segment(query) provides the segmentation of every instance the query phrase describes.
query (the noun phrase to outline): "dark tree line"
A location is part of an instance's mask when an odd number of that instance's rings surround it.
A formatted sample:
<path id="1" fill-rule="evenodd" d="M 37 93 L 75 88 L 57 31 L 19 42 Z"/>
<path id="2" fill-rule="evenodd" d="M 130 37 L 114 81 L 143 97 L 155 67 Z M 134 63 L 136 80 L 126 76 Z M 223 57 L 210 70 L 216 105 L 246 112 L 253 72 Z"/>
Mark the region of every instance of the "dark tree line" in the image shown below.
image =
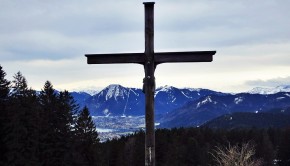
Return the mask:
<path id="1" fill-rule="evenodd" d="M 90 166 L 98 165 L 103 166 L 137 166 L 144 165 L 144 143 L 145 134 L 143 130 L 127 136 L 123 136 L 119 139 L 115 139 L 102 143 L 99 142 L 98 135 L 94 124 L 87 108 L 80 109 L 68 92 L 64 91 L 57 93 L 49 81 L 45 82 L 43 89 L 38 93 L 32 89 L 28 88 L 26 79 L 19 71 L 11 82 L 5 79 L 6 74 L 0 65 L 0 165 L 7 166 Z M 213 155 L 217 147 L 226 147 L 229 145 L 240 146 L 244 143 L 250 143 L 255 149 L 254 158 L 262 161 L 265 166 L 276 165 L 286 166 L 290 165 L 290 128 L 286 129 L 246 129 L 224 130 L 214 130 L 207 128 L 181 128 L 177 129 L 160 129 L 156 130 L 156 165 L 161 166 L 188 166 L 200 166 L 217 165 Z"/>
<path id="2" fill-rule="evenodd" d="M 46 81 L 43 88 L 38 95 L 35 90 L 28 88 L 27 81 L 23 75 L 19 72 L 15 74 L 11 82 L 5 78 L 6 74 L 0 65 L 0 154 L 0 165 L 6 166 L 61 166 L 98 165 L 99 156 L 97 153 L 99 142 L 98 135 L 94 124 L 87 108 L 80 109 L 68 91 L 57 92 L 49 81 Z"/>
<path id="3" fill-rule="evenodd" d="M 275 165 L 286 166 L 290 166 L 290 128 L 286 129 L 246 129 L 224 130 L 214 130 L 207 128 L 180 128 L 176 129 L 160 129 L 156 130 L 156 166 L 216 166 L 217 162 L 213 156 L 218 148 L 223 149 L 230 146 L 237 146 L 241 147 L 245 144 L 249 144 L 254 147 L 255 153 L 252 158 L 261 162 L 263 166 L 270 166 Z M 117 140 L 112 140 L 101 144 L 100 150 L 102 150 L 102 165 L 119 166 L 136 166 L 144 164 L 144 139 L 145 133 L 141 131 L 132 135 L 121 138 Z"/>

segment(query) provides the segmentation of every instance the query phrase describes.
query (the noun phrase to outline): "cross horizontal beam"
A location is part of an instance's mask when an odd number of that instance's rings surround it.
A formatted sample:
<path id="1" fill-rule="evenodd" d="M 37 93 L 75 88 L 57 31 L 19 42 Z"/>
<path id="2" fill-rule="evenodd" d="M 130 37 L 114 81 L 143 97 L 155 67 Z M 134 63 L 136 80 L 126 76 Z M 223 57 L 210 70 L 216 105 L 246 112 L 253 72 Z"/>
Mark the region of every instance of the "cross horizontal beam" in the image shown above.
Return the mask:
<path id="1" fill-rule="evenodd" d="M 184 62 L 211 62 L 213 59 L 212 55 L 213 56 L 216 52 L 217 51 L 194 51 L 190 52 L 158 52 L 154 53 L 154 60 L 155 64 L 167 63 Z M 144 64 L 145 62 L 145 54 L 143 53 L 119 53 L 115 54 L 86 54 L 87 59 L 87 63 L 90 64 L 105 64 L 124 63 L 131 63 Z"/>
<path id="2" fill-rule="evenodd" d="M 211 62 L 213 59 L 213 55 L 217 52 L 215 51 L 195 51 L 191 52 L 166 52 L 154 53 L 154 60 L 156 64 L 165 63 L 185 62 Z"/>
<path id="3" fill-rule="evenodd" d="M 90 64 L 105 64 L 122 63 L 134 63 L 143 64 L 144 62 L 144 53 L 119 53 L 115 54 L 88 54 L 84 55 L 87 57 L 87 63 Z"/>

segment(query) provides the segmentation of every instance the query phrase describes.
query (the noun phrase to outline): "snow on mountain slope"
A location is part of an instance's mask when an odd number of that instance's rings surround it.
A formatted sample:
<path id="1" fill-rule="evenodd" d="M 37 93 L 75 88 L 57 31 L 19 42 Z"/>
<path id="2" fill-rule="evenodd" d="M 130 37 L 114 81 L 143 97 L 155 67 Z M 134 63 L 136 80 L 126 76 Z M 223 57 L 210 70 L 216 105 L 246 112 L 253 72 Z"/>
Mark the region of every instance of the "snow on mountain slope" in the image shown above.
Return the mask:
<path id="1" fill-rule="evenodd" d="M 133 115 L 144 115 L 145 111 L 145 98 L 144 94 L 141 89 L 124 87 L 120 85 L 113 84 L 108 86 L 101 91 L 95 95 L 86 100 L 86 104 L 89 108 L 92 115 L 124 115 L 128 116 Z M 171 111 L 176 108 L 180 107 L 186 103 L 200 98 L 201 97 L 206 96 L 210 94 L 222 94 L 222 93 L 209 90 L 205 89 L 179 89 L 168 85 L 161 87 L 157 88 L 155 94 L 155 115 L 163 114 Z"/>
<path id="2" fill-rule="evenodd" d="M 248 93 L 253 94 L 274 94 L 280 92 L 290 92 L 290 85 L 280 85 L 282 86 L 278 86 L 274 88 L 268 88 L 258 87 L 251 89 L 253 90 L 248 91 Z"/>
<path id="3" fill-rule="evenodd" d="M 195 126 L 199 126 L 208 121 L 218 117 L 225 114 L 230 114 L 236 112 L 247 112 L 256 113 L 265 112 L 272 109 L 278 108 L 282 110 L 290 106 L 290 93 L 286 92 L 279 92 L 279 93 L 263 95 L 265 94 L 252 94 L 246 93 L 222 95 L 211 95 L 205 96 L 197 100 L 190 102 L 183 106 L 164 115 L 160 120 L 160 127 L 180 127 Z"/>
<path id="4" fill-rule="evenodd" d="M 113 84 L 108 86 L 101 91 L 97 94 L 89 98 L 86 102 L 89 109 L 92 115 L 144 115 L 144 95 L 141 89 L 129 88 L 124 87 L 120 85 Z"/>
<path id="5" fill-rule="evenodd" d="M 171 86 L 166 85 L 161 87 L 157 88 L 155 94 L 155 109 L 157 114 L 162 114 L 167 113 L 173 110 L 182 106 L 188 102 L 199 99 L 201 97 L 206 96 L 212 94 L 220 94 L 217 92 L 205 89 L 199 89 L 187 88 L 181 89 Z"/>
<path id="6" fill-rule="evenodd" d="M 102 90 L 98 93 L 90 97 L 87 95 L 74 94 L 74 96 L 83 107 L 85 105 L 89 107 L 90 112 L 94 115 L 144 115 L 145 103 L 144 94 L 141 89 L 124 87 L 120 85 L 113 84 L 108 86 Z M 208 103 L 212 103 L 216 104 L 216 102 L 212 100 L 212 98 L 206 96 L 213 95 L 224 96 L 229 94 L 218 92 L 212 91 L 207 89 L 203 89 L 185 88 L 181 89 L 171 86 L 166 85 L 161 87 L 157 88 L 155 94 L 155 115 L 168 113 L 174 110 L 183 106 L 187 103 L 205 97 L 203 101 L 199 101 L 195 108 L 199 108 L 202 107 Z M 255 88 L 248 93 L 252 94 L 274 94 L 278 92 L 290 92 L 290 86 L 279 86 L 275 88 Z M 233 99 L 234 104 L 239 105 L 243 104 L 245 98 L 238 96 Z M 285 98 L 279 96 L 276 100 L 281 100 Z M 290 94 L 286 93 L 283 97 L 287 98 Z M 85 101 L 81 99 L 81 98 L 85 98 Z"/>
<path id="7" fill-rule="evenodd" d="M 100 92 L 98 91 L 100 90 L 89 89 L 87 90 L 79 91 L 82 92 L 86 93 L 92 96 Z"/>
<path id="8" fill-rule="evenodd" d="M 114 98 L 116 101 L 118 97 L 119 99 L 119 97 L 123 99 L 126 98 L 124 97 L 129 95 L 129 91 L 131 90 L 128 90 L 123 87 L 119 85 L 115 85 L 113 84 L 114 85 L 110 85 L 101 92 L 103 93 L 101 94 L 106 93 L 105 96 L 106 100 L 110 100 L 108 99 L 113 98 Z"/>

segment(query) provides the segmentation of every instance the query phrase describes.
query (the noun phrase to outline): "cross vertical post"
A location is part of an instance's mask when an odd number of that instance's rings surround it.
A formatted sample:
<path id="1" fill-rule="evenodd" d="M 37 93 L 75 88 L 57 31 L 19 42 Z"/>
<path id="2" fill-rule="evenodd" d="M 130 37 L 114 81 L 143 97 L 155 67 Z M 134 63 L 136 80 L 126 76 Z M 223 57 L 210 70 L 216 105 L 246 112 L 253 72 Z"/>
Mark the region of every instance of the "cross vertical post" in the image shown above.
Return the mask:
<path id="1" fill-rule="evenodd" d="M 143 81 L 144 85 L 143 90 L 145 94 L 145 101 L 146 99 L 145 106 L 145 122 L 146 126 L 145 139 L 145 166 L 154 166 L 155 164 L 155 135 L 154 108 L 154 104 L 155 82 L 155 78 L 154 73 L 155 71 L 154 52 L 154 2 L 144 2 L 145 12 L 145 64 L 144 62 L 145 77 Z"/>
<path id="2" fill-rule="evenodd" d="M 212 62 L 213 56 L 217 51 L 200 51 L 178 52 L 159 52 L 155 53 L 154 50 L 154 2 L 144 2 L 145 14 L 145 53 L 123 53 L 101 54 L 86 54 L 88 64 L 116 64 L 129 63 L 140 64 L 144 66 L 145 76 L 143 80 L 143 91 L 145 94 L 145 123 L 146 127 L 145 134 L 145 166 L 155 166 L 155 133 L 154 110 L 155 79 L 154 73 L 155 69 L 158 64 L 166 63 L 187 62 Z"/>

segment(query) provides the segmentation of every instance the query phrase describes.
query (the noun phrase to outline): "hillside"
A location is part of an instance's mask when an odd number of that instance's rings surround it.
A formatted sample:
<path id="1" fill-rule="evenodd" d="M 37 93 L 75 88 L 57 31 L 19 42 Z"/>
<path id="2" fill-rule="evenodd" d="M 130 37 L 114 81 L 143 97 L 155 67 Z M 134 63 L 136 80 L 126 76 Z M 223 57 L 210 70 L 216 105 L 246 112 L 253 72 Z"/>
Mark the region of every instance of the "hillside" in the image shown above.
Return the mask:
<path id="1" fill-rule="evenodd" d="M 214 95 L 210 95 L 188 103 L 182 107 L 171 112 L 163 116 L 163 117 L 160 121 L 161 124 L 160 127 L 170 128 L 175 127 L 180 127 L 199 126 L 220 116 L 228 114 L 232 114 L 236 112 L 243 112 L 258 113 L 265 112 L 271 109 L 279 108 L 283 109 L 289 107 L 290 103 L 290 94 L 286 92 L 279 92 L 281 93 L 267 95 L 255 94 L 242 93 L 238 94 L 231 94 L 222 96 Z"/>
<path id="2" fill-rule="evenodd" d="M 256 113 L 242 112 L 230 114 L 223 115 L 204 124 L 202 127 L 208 127 L 214 129 L 231 129 L 252 128 L 257 128 L 261 129 L 266 128 L 285 128 L 290 127 L 290 108 L 289 110 L 288 108 L 287 113 L 283 111 L 284 112 L 276 113 L 271 112 L 260 113 Z"/>

